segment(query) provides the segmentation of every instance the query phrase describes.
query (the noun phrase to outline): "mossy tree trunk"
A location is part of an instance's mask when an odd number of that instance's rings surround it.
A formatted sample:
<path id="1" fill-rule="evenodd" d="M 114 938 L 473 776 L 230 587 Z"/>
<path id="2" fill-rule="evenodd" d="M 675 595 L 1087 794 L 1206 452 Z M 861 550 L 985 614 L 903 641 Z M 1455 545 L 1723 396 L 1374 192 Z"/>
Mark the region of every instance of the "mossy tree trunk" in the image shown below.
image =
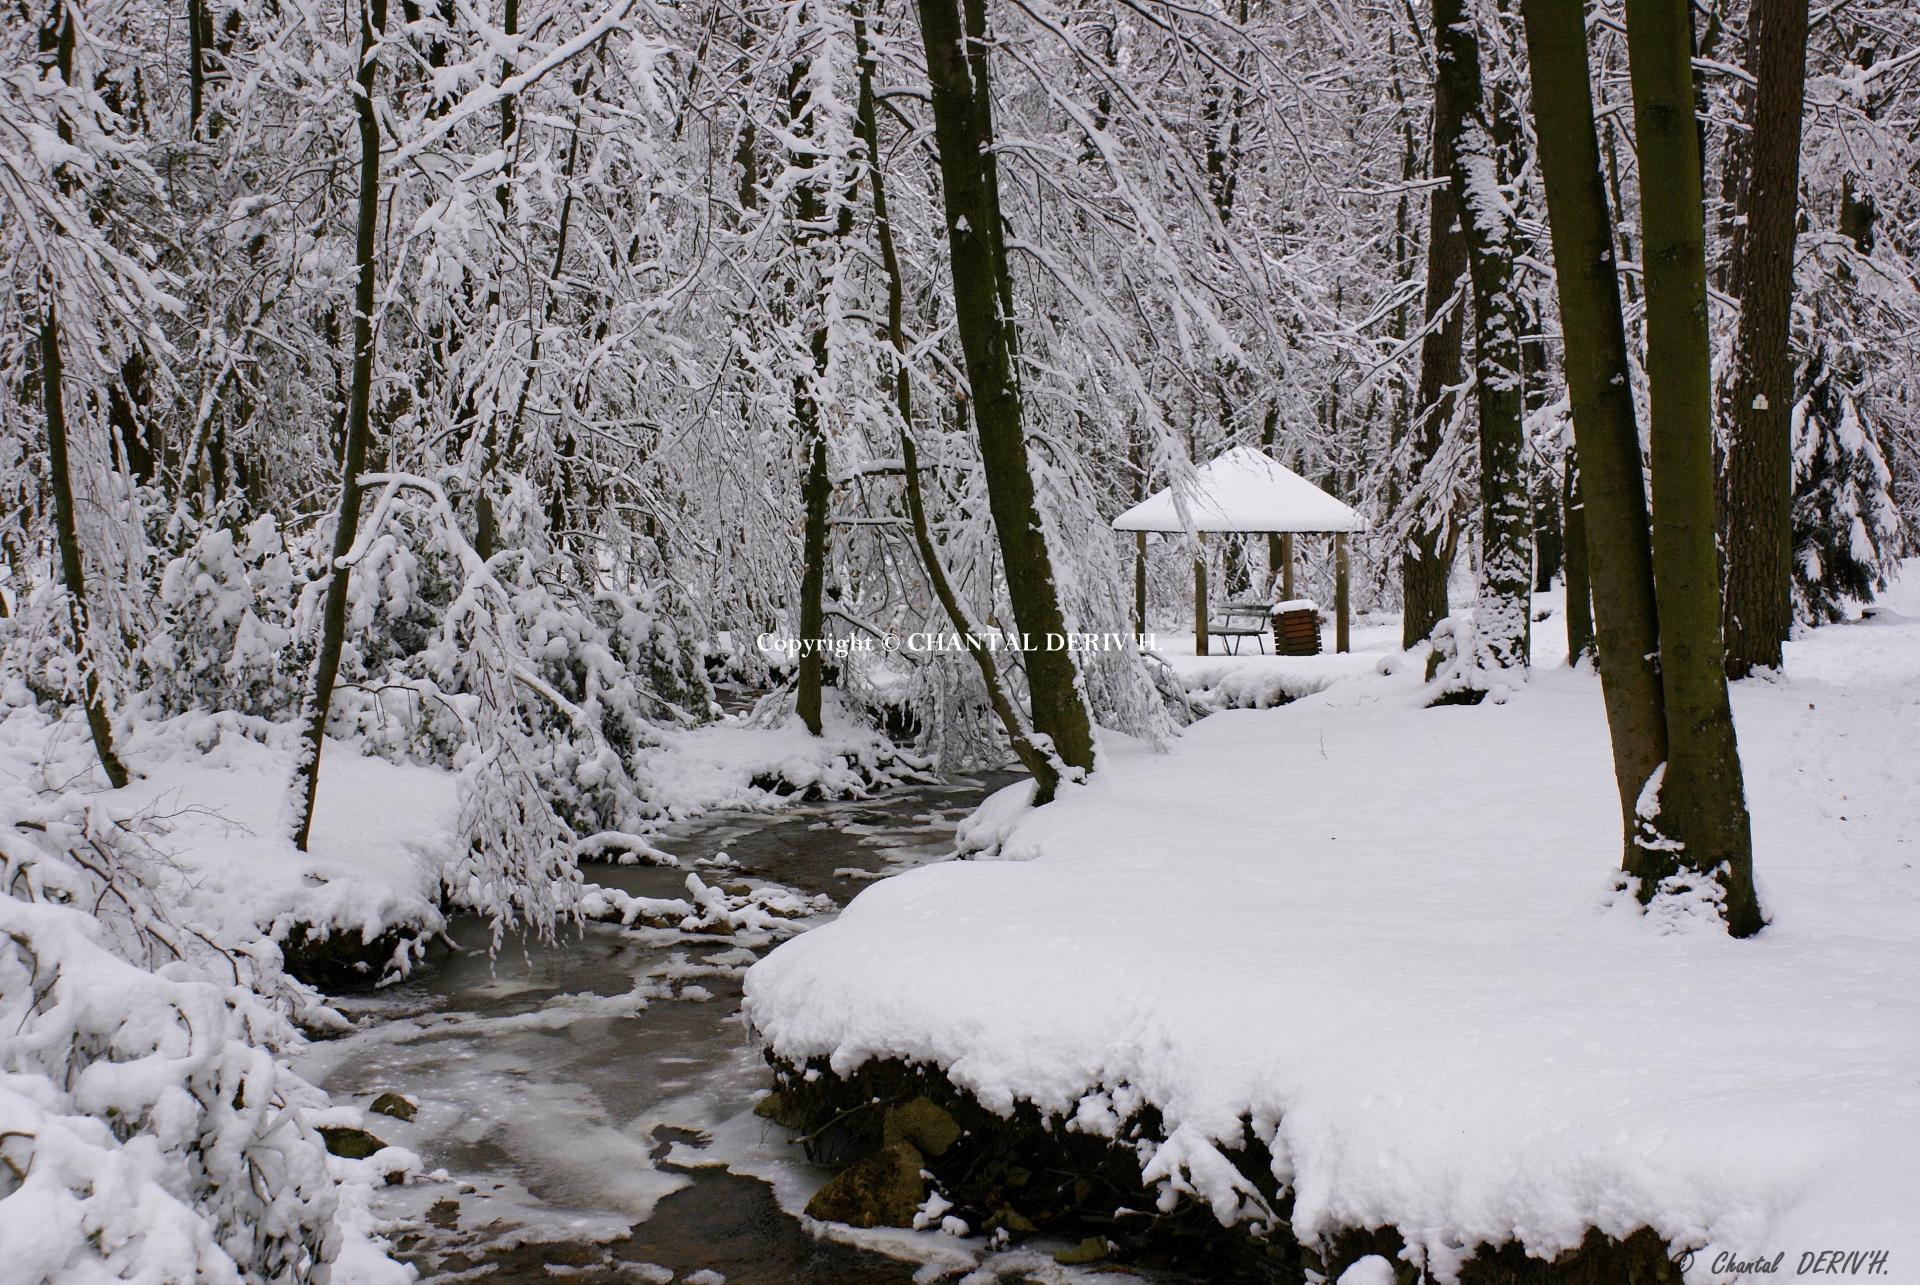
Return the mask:
<path id="1" fill-rule="evenodd" d="M 1692 70 L 1692 11 L 1689 0 L 1627 0 L 1627 33 L 1636 136 L 1641 165 L 1641 224 L 1646 302 L 1653 516 L 1653 558 L 1669 754 L 1663 779 L 1650 782 L 1639 803 L 1639 827 L 1630 868 L 1648 898 L 1664 880 L 1683 873 L 1719 884 L 1730 931 L 1740 937 L 1758 931 L 1763 922 L 1753 884 L 1750 827 L 1725 674 L 1716 532 L 1710 344 L 1706 303 L 1704 203 Z"/>
<path id="2" fill-rule="evenodd" d="M 378 69 L 377 51 L 386 23 L 386 0 L 362 0 L 360 7 L 360 54 L 355 95 L 359 148 L 355 299 L 352 332 L 353 351 L 342 463 L 339 508 L 332 549 L 324 571 L 327 580 L 318 652 L 302 712 L 303 734 L 292 789 L 291 831 L 296 848 L 307 850 L 329 708 L 343 648 L 351 569 L 340 564 L 356 539 L 361 508 L 360 474 L 365 470 L 372 437 L 370 408 L 374 360 L 375 254 L 380 176 L 380 140 L 374 98 Z"/>
<path id="3" fill-rule="evenodd" d="M 1560 0 L 1525 0 L 1523 7 L 1542 178 L 1547 200 L 1575 443 L 1575 485 L 1591 589 L 1595 633 L 1623 824 L 1624 866 L 1633 869 L 1635 808 L 1642 789 L 1667 755 L 1665 708 L 1659 668 L 1659 630 L 1647 502 L 1617 268 L 1615 234 L 1596 134 L 1583 7 Z"/>
<path id="4" fill-rule="evenodd" d="M 1808 16 L 1806 0 L 1753 0 L 1748 38 L 1749 68 L 1756 80 L 1745 187 L 1733 233 L 1733 255 L 1742 289 L 1732 380 L 1725 399 L 1727 450 L 1723 481 L 1726 556 L 1724 618 L 1727 675 L 1736 678 L 1783 663 L 1782 643 L 1791 625 L 1792 487 L 1791 420 L 1796 378 L 1790 343 Z"/>
<path id="5" fill-rule="evenodd" d="M 1094 766 L 1092 727 L 1072 654 L 1047 644 L 1065 635 L 1065 622 L 1041 521 L 1024 436 L 1021 397 L 1015 366 L 1016 338 L 993 146 L 983 0 L 967 0 L 964 29 L 959 0 L 917 0 L 930 86 L 954 291 L 955 313 L 971 395 L 971 403 L 1009 597 L 1017 624 L 1034 646 L 1025 655 L 1035 733 L 1047 739 L 1062 768 L 1083 773 Z"/>

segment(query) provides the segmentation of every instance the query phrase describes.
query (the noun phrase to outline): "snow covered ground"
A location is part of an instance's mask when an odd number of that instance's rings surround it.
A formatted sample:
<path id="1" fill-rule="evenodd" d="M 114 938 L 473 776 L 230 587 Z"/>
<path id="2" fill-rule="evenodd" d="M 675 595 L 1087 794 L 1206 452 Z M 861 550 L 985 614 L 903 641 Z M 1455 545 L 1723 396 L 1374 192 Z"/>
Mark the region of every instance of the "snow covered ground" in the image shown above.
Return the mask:
<path id="1" fill-rule="evenodd" d="M 918 761 L 900 753 L 886 737 L 844 708 L 835 692 L 827 691 L 823 705 L 823 736 L 814 738 L 795 716 L 766 721 L 755 717 L 728 719 L 692 728 L 664 731 L 661 746 L 644 751 L 642 771 L 654 785 L 652 800 L 667 820 L 680 821 L 723 808 L 757 810 L 776 808 L 795 794 L 829 798 L 862 796 L 889 778 L 914 774 Z"/>
<path id="2" fill-rule="evenodd" d="M 353 1159 L 328 1154 L 322 1131 L 361 1122 L 288 1067 L 284 1055 L 304 1042 L 296 1024 L 325 1029 L 344 1024 L 317 993 L 286 978 L 269 935 L 295 921 L 340 928 L 441 922 L 412 845 L 445 818 L 436 810 L 435 777 L 338 753 L 336 795 L 322 810 L 313 857 L 294 852 L 274 818 L 287 778 L 284 754 L 240 734 L 234 721 L 177 719 L 128 738 L 128 759 L 145 775 L 123 791 L 96 791 L 86 735 L 8 694 L 0 709 L 0 1040 L 0 1280 L 300 1280 L 329 1260 L 338 1279 L 374 1285 L 411 1279 L 388 1255 L 369 1204 L 372 1187 L 417 1171 L 417 1156 L 393 1146 Z"/>
<path id="3" fill-rule="evenodd" d="M 1338 682 L 1278 710 L 1228 710 L 1198 722 L 1166 753 L 1110 743 L 1092 783 L 1013 823 L 995 859 L 926 866 L 873 885 L 835 923 L 783 944 L 748 974 L 748 1015 L 778 1054 L 827 1057 L 839 1073 L 881 1056 L 930 1062 L 995 1109 L 1024 1098 L 1100 1134 L 1148 1102 L 1165 1114 L 1167 1140 L 1143 1161 L 1143 1181 L 1195 1192 L 1224 1217 L 1246 1216 L 1255 1199 L 1217 1150 L 1251 1122 L 1293 1193 L 1292 1228 L 1307 1243 L 1344 1228 L 1393 1226 L 1443 1279 L 1479 1244 L 1515 1241 L 1543 1256 L 1573 1247 L 1590 1226 L 1620 1237 L 1644 1225 L 1694 1254 L 1689 1282 L 1731 1280 L 1715 1262 L 1834 1249 L 1887 1251 L 1882 1279 L 1920 1281 L 1920 710 L 1920 564 L 1868 619 L 1819 630 L 1789 646 L 1788 677 L 1740 683 L 1734 694 L 1768 929 L 1744 943 L 1685 915 L 1648 916 L 1614 890 L 1620 830 L 1597 679 L 1555 664 L 1558 629 L 1538 628 L 1539 670 L 1509 704 L 1423 709 L 1416 665 Z M 1010 813 L 997 797 L 982 818 Z"/>
<path id="4" fill-rule="evenodd" d="M 369 757 L 350 744 L 330 741 L 324 753 L 309 854 L 298 852 L 288 840 L 282 816 L 291 772 L 291 728 L 272 727 L 264 741 L 240 734 L 232 717 L 190 716 L 142 731 L 128 746 L 129 760 L 141 776 L 113 798 L 116 804 L 163 823 L 166 849 L 193 875 L 196 922 L 217 926 L 222 940 L 238 942 L 263 932 L 283 942 L 297 924 L 321 933 L 345 933 L 370 943 L 392 928 L 429 936 L 445 922 L 437 906 L 457 800 L 454 776 L 449 772 Z M 389 967 L 403 973 L 413 962 L 403 951 Z"/>
<path id="5" fill-rule="evenodd" d="M 458 801 L 456 777 L 450 772 L 368 756 L 351 743 L 328 741 L 309 854 L 297 851 L 286 838 L 282 814 L 290 772 L 294 729 L 230 715 L 192 715 L 138 728 L 125 749 L 136 778 L 126 789 L 102 795 L 115 813 L 146 826 L 187 877 L 185 915 L 227 943 L 267 935 L 283 942 L 295 926 L 352 934 L 369 943 L 392 928 L 430 937 L 444 922 L 438 903 Z M 768 810 L 810 790 L 824 797 L 862 796 L 890 773 L 908 769 L 881 735 L 857 723 L 829 701 L 827 735 L 814 739 L 792 718 L 757 727 L 738 719 L 662 732 L 662 745 L 642 751 L 661 825 L 721 808 Z M 76 718 L 55 725 L 36 709 L 22 706 L 0 721 L 0 776 L 43 791 L 64 774 L 83 782 L 91 768 L 91 750 Z M 412 961 L 402 954 L 391 971 L 404 973 Z"/>
<path id="6" fill-rule="evenodd" d="M 1155 631 L 1153 652 L 1170 666 L 1196 710 L 1265 709 L 1321 691 L 1336 682 L 1379 675 L 1398 658 L 1400 625 L 1397 616 L 1357 618 L 1352 624 L 1350 653 L 1335 653 L 1332 620 L 1323 621 L 1323 653 L 1311 656 L 1286 656 L 1272 654 L 1273 638 L 1266 636 L 1263 652 L 1252 638 L 1239 639 L 1239 654 L 1224 654 L 1225 639 L 1211 639 L 1211 655 L 1196 655 L 1191 627 Z"/>

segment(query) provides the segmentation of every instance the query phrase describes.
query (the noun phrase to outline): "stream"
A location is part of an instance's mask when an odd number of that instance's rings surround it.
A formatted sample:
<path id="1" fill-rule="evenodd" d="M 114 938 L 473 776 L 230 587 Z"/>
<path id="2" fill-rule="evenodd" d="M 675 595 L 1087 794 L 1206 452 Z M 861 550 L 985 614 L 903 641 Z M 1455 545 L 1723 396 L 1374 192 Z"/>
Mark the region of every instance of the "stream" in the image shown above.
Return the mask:
<path id="1" fill-rule="evenodd" d="M 740 1017 L 741 976 L 772 943 L 597 922 L 549 947 L 510 938 L 490 961 L 486 922 L 463 916 L 450 929 L 458 950 L 438 948 L 411 981 L 338 1002 L 358 1030 L 309 1047 L 300 1067 L 340 1101 L 364 1108 L 381 1092 L 399 1092 L 418 1106 L 412 1121 L 368 1113 L 365 1126 L 386 1142 L 418 1152 L 427 1176 L 379 1191 L 374 1212 L 391 1221 L 399 1252 L 428 1280 L 661 1282 L 868 1285 L 911 1281 L 925 1262 L 956 1271 L 982 1251 L 935 1233 L 852 1233 L 858 1244 L 816 1236 L 792 1213 L 830 1173 L 809 1164 L 785 1133 L 750 1114 L 755 1095 L 770 1079 Z M 585 867 L 589 880 L 639 896 L 684 897 L 689 870 L 711 883 L 774 883 L 843 905 L 878 875 L 948 857 L 956 824 L 1008 775 L 899 788 L 875 799 L 803 804 L 775 814 L 715 814 L 662 833 L 659 845 L 680 857 L 681 868 L 596 864 Z M 997 1255 L 971 1280 L 1059 1280 L 1064 1276 L 1042 1253 Z"/>

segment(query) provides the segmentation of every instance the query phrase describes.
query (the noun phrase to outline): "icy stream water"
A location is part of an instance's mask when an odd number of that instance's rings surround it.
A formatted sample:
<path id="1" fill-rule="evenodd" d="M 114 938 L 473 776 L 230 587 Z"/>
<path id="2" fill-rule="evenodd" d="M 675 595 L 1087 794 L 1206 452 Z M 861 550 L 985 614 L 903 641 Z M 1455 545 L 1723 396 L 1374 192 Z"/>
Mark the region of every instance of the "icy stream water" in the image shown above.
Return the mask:
<path id="1" fill-rule="evenodd" d="M 753 1094 L 768 1083 L 765 1063 L 739 1020 L 740 975 L 769 945 L 596 923 L 552 948 L 511 941 L 490 962 L 486 924 L 465 919 L 452 927 L 460 952 L 439 950 L 408 984 L 341 1003 L 362 1029 L 312 1048 L 303 1065 L 337 1100 L 365 1107 L 381 1091 L 399 1092 L 419 1106 L 413 1122 L 369 1114 L 367 1127 L 386 1141 L 418 1152 L 432 1177 L 383 1191 L 378 1212 L 403 1224 L 398 1241 L 427 1280 L 715 1281 L 714 1273 L 737 1285 L 911 1282 L 916 1266 L 872 1249 L 889 1237 L 921 1258 L 951 1255 L 934 1234 L 878 1233 L 858 1247 L 812 1236 L 790 1213 L 828 1174 L 810 1167 L 784 1133 L 750 1115 Z M 805 805 L 774 815 L 717 815 L 666 833 L 659 842 L 683 861 L 682 869 L 594 865 L 587 877 L 640 896 L 681 897 L 689 868 L 710 882 L 776 883 L 844 905 L 875 875 L 948 856 L 954 825 L 1005 778 L 963 778 L 892 792 L 876 800 Z M 1004 1278 L 1030 1279 L 1019 1263 L 1003 1260 Z"/>

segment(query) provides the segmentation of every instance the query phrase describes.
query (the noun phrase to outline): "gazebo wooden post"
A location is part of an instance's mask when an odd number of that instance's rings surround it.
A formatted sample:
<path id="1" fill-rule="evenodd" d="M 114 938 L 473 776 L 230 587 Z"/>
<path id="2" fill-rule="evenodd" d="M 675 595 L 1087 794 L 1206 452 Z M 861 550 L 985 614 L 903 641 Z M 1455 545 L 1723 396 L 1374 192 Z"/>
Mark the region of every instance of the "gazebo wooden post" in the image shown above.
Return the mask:
<path id="1" fill-rule="evenodd" d="M 1335 568 L 1336 652 L 1345 653 L 1350 650 L 1350 628 L 1349 624 L 1350 588 L 1349 538 L 1347 533 L 1339 532 L 1334 535 Z"/>
<path id="2" fill-rule="evenodd" d="M 1294 533 L 1281 533 L 1279 539 L 1281 562 L 1282 590 L 1281 595 L 1284 600 L 1291 600 L 1295 598 Z"/>
<path id="3" fill-rule="evenodd" d="M 1205 558 L 1205 532 L 1198 532 L 1199 555 L 1194 562 L 1195 638 L 1195 655 L 1203 657 L 1209 655 L 1209 641 L 1207 629 L 1207 572 Z"/>
<path id="4" fill-rule="evenodd" d="M 1135 617 L 1137 635 L 1144 637 L 1146 630 L 1147 586 L 1146 563 L 1146 549 L 1147 535 L 1145 531 L 1135 532 L 1136 542 L 1134 576 Z"/>

